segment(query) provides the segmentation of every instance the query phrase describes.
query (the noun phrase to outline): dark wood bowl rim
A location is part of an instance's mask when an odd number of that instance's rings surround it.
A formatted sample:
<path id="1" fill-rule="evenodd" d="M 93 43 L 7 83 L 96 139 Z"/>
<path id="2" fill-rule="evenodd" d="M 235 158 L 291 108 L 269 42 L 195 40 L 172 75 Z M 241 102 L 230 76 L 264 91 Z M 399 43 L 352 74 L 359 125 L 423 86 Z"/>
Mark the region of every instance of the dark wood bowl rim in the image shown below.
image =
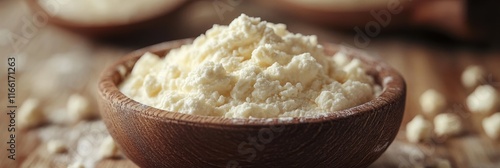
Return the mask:
<path id="1" fill-rule="evenodd" d="M 119 104 L 127 106 L 121 108 L 130 108 L 134 111 L 138 112 L 141 116 L 165 122 L 172 122 L 180 124 L 192 125 L 196 125 L 204 127 L 217 127 L 221 126 L 232 127 L 257 127 L 277 125 L 286 125 L 330 122 L 356 116 L 364 113 L 377 111 L 374 109 L 381 109 L 392 104 L 395 104 L 405 98 L 406 85 L 402 76 L 391 67 L 379 59 L 375 58 L 360 50 L 334 44 L 327 43 L 323 43 L 325 50 L 329 48 L 333 50 L 342 50 L 352 57 L 358 58 L 366 65 L 371 66 L 379 72 L 384 72 L 377 75 L 382 79 L 388 77 L 393 79 L 385 82 L 379 82 L 384 91 L 377 97 L 366 103 L 340 111 L 333 112 L 317 118 L 309 117 L 291 117 L 287 119 L 273 118 L 254 118 L 250 119 L 244 118 L 228 118 L 208 116 L 203 116 L 186 114 L 158 109 L 147 105 L 142 104 L 124 95 L 118 88 L 116 83 L 114 82 L 115 74 L 119 74 L 118 67 L 128 65 L 133 66 L 136 60 L 146 52 L 165 52 L 170 49 L 176 48 L 182 44 L 191 43 L 193 39 L 181 39 L 158 44 L 134 51 L 121 58 L 116 62 L 104 70 L 100 77 L 98 87 L 100 96 L 105 100 L 115 105 Z M 387 113 L 393 111 L 383 111 Z M 109 113 L 106 109 L 104 112 Z"/>

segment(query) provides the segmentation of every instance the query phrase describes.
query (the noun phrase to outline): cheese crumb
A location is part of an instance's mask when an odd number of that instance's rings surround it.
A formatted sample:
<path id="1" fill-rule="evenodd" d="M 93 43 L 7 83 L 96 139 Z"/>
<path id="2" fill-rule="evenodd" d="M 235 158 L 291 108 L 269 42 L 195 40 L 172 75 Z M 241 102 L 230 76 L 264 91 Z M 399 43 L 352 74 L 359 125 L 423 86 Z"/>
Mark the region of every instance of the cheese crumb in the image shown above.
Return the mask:
<path id="1" fill-rule="evenodd" d="M 422 115 L 416 115 L 411 121 L 407 123 L 406 128 L 406 136 L 409 142 L 416 143 L 430 139 L 432 134 L 432 124 L 431 122 L 426 120 Z"/>
<path id="2" fill-rule="evenodd" d="M 432 114 L 433 115 L 443 110 L 446 106 L 446 98 L 440 93 L 433 89 L 430 89 L 426 91 L 420 96 L 420 104 L 423 112 L 428 114 Z"/>
<path id="3" fill-rule="evenodd" d="M 45 115 L 44 115 L 42 110 L 37 99 L 30 98 L 30 99 L 25 100 L 18 110 L 19 116 L 19 124 L 21 128 L 27 128 L 34 127 L 38 126 L 42 124 L 46 121 Z"/>
<path id="4" fill-rule="evenodd" d="M 482 124 L 484 130 L 487 136 L 491 138 L 492 139 L 500 139 L 500 112 L 497 112 L 491 116 L 483 119 Z"/>
<path id="5" fill-rule="evenodd" d="M 49 153 L 54 154 L 59 153 L 63 153 L 67 151 L 67 149 L 63 142 L 59 140 L 51 140 L 47 142 L 47 149 Z"/>
<path id="6" fill-rule="evenodd" d="M 109 136 L 104 139 L 99 148 L 99 157 L 102 159 L 115 157 L 116 155 L 118 150 L 116 145 L 112 137 L 110 136 Z"/>
<path id="7" fill-rule="evenodd" d="M 119 0 L 36 0 L 47 13 L 50 17 L 57 17 L 57 18 L 85 25 L 96 25 L 125 24 L 141 20 L 150 18 L 162 13 L 166 10 L 171 9 L 178 1 L 166 0 L 129 0 L 125 1 Z M 120 6 L 120 10 L 115 10 L 117 6 Z"/>
<path id="8" fill-rule="evenodd" d="M 71 121 L 79 121 L 85 119 L 86 119 L 92 116 L 89 105 L 89 101 L 84 97 L 78 94 L 74 94 L 70 96 L 67 103 L 67 109 L 69 117 Z"/>
<path id="9" fill-rule="evenodd" d="M 205 33 L 196 38 L 193 43 L 171 50 L 163 60 L 151 53 L 144 54 L 136 63 L 131 73 L 121 85 L 120 90 L 129 97 L 141 103 L 161 109 L 188 114 L 234 118 L 315 117 L 326 113 L 350 108 L 367 102 L 375 97 L 373 78 L 366 73 L 360 60 L 350 59 L 340 52 L 331 57 L 325 55 L 323 47 L 318 44 L 317 37 L 290 33 L 283 24 L 273 24 L 243 14 L 226 26 L 216 25 Z"/>
<path id="10" fill-rule="evenodd" d="M 485 75 L 485 71 L 482 67 L 475 65 L 470 65 L 472 66 L 468 66 L 463 72 L 461 77 L 462 83 L 466 88 L 472 88 L 478 86 Z"/>
<path id="11" fill-rule="evenodd" d="M 467 98 L 466 103 L 468 107 L 471 112 L 479 113 L 488 114 L 496 110 L 498 99 L 498 95 L 496 91 L 492 86 L 488 85 L 484 85 L 477 87 L 474 92 L 470 94 Z"/>
<path id="12" fill-rule="evenodd" d="M 457 115 L 453 113 L 441 113 L 443 114 L 438 114 L 434 119 L 434 124 L 435 128 L 434 130 L 437 136 L 450 136 L 457 135 L 461 133 L 463 128 L 460 117 Z"/>

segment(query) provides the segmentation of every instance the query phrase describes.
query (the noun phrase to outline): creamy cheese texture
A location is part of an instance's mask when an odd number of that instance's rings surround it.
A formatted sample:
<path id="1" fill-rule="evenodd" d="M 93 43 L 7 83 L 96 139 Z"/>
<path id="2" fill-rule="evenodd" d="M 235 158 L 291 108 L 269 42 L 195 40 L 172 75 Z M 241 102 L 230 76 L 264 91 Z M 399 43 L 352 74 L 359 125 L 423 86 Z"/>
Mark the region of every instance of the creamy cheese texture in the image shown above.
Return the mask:
<path id="1" fill-rule="evenodd" d="M 163 60 L 156 55 L 149 53 L 144 54 L 136 63 L 131 73 L 120 86 L 120 90 L 129 97 L 141 103 L 169 111 L 196 115 L 225 117 L 230 118 L 265 118 L 288 117 L 313 117 L 363 104 L 375 97 L 373 78 L 366 74 L 359 59 L 350 60 L 341 51 L 333 56 L 326 56 L 323 48 L 317 41 L 317 37 L 290 33 L 283 24 L 274 24 L 242 14 L 227 26 L 215 25 L 205 33 L 196 38 L 193 43 L 171 50 Z"/>

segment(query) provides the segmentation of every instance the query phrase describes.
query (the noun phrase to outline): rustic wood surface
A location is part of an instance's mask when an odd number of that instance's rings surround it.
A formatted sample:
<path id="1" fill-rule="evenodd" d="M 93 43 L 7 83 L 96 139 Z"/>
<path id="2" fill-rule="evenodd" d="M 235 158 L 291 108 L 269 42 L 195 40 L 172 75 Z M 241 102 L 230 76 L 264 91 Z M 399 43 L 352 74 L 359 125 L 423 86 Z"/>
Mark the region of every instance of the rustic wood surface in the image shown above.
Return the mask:
<path id="1" fill-rule="evenodd" d="M 4 114 L 0 118 L 0 167 L 64 167 L 76 161 L 82 161 L 86 166 L 105 167 L 138 167 L 125 157 L 97 161 L 95 154 L 103 138 L 108 135 L 103 123 L 98 117 L 94 120 L 71 123 L 65 119 L 65 103 L 70 94 L 79 93 L 92 100 L 92 109 L 97 114 L 96 98 L 97 78 L 102 69 L 129 51 L 164 41 L 196 36 L 203 32 L 214 24 L 226 24 L 233 18 L 243 12 L 253 16 L 260 16 L 270 21 L 286 23 L 291 31 L 306 34 L 317 34 L 320 40 L 355 46 L 353 33 L 338 32 L 310 25 L 260 7 L 256 4 L 249 2 L 238 4 L 231 11 L 227 11 L 220 18 L 210 1 L 199 1 L 186 5 L 166 20 L 158 25 L 157 29 L 145 31 L 139 34 L 128 34 L 118 39 L 104 40 L 92 40 L 40 22 L 36 25 L 31 25 L 37 14 L 31 13 L 24 1 L 14 0 L 0 1 L 0 48 L 1 62 L 0 66 L 1 88 L 6 88 L 7 71 L 7 57 L 16 56 L 16 105 L 20 106 L 23 101 L 31 97 L 39 99 L 50 123 L 34 129 L 26 130 L 16 129 L 16 161 L 8 159 L 7 143 L 9 134 L 7 130 L 8 116 Z M 483 82 L 500 89 L 500 50 L 488 45 L 466 44 L 444 39 L 438 34 L 402 31 L 398 33 L 385 33 L 372 38 L 366 49 L 376 56 L 381 57 L 403 74 L 406 80 L 408 89 L 406 111 L 401 129 L 396 139 L 386 152 L 371 167 L 413 167 L 420 166 L 429 167 L 439 159 L 448 159 L 453 167 L 472 167 L 477 168 L 500 167 L 500 142 L 488 139 L 484 134 L 480 122 L 481 116 L 471 115 L 465 106 L 465 98 L 471 91 L 464 88 L 460 83 L 461 72 L 468 65 L 475 64 L 484 66 L 488 73 Z M 419 95 L 431 87 L 445 94 L 448 101 L 447 111 L 460 114 L 466 126 L 466 132 L 458 137 L 445 139 L 433 138 L 432 142 L 413 144 L 406 141 L 404 130 L 406 124 L 412 117 L 421 112 L 418 102 Z M 62 139 L 68 146 L 68 152 L 64 154 L 47 154 L 46 142 L 51 139 Z M 7 89 L 0 89 L 0 105 L 2 112 L 6 112 L 7 100 Z"/>

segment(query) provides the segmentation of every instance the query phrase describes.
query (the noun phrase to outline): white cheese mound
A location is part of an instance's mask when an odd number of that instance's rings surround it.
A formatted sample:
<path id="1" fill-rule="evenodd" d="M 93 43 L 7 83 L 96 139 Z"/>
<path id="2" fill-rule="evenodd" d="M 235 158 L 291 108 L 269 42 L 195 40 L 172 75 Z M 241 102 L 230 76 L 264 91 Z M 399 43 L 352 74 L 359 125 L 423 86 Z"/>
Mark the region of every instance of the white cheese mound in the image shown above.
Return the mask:
<path id="1" fill-rule="evenodd" d="M 188 114 L 234 118 L 314 117 L 327 113 L 345 109 L 362 104 L 374 98 L 374 83 L 372 77 L 367 75 L 359 59 L 349 60 L 343 53 L 339 52 L 333 57 L 325 55 L 323 47 L 317 43 L 317 36 L 306 36 L 288 32 L 285 25 L 265 22 L 242 14 L 227 26 L 215 25 L 205 33 L 196 38 L 192 44 L 185 45 L 168 53 L 164 60 L 151 53 L 144 54 L 135 65 L 131 73 L 120 87 L 121 91 L 129 97 L 141 103 L 165 110 Z M 337 62 L 333 60 L 345 60 Z"/>

